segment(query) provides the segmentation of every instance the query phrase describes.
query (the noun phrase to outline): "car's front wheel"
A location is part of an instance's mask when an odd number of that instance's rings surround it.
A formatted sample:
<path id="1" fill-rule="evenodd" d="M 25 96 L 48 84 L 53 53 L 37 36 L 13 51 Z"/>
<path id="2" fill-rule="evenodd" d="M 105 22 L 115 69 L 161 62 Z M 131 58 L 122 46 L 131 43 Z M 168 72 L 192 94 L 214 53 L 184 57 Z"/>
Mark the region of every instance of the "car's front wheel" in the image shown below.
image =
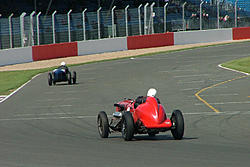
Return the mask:
<path id="1" fill-rule="evenodd" d="M 48 83 L 50 87 L 52 84 L 53 79 L 52 78 L 52 74 L 50 73 L 48 73 Z"/>
<path id="2" fill-rule="evenodd" d="M 108 138 L 109 134 L 109 126 L 107 114 L 103 111 L 102 111 L 100 112 L 99 113 L 97 119 L 98 131 L 101 137 L 104 138 Z"/>
<path id="3" fill-rule="evenodd" d="M 132 140 L 132 139 L 134 135 L 134 121 L 131 113 L 130 112 L 126 112 L 123 114 L 122 127 L 122 137 L 123 137 L 125 141 L 129 141 Z"/>
<path id="4" fill-rule="evenodd" d="M 172 125 L 172 127 L 171 132 L 174 138 L 174 139 L 179 140 L 183 138 L 184 132 L 184 119 L 181 111 L 179 110 L 174 110 L 170 119 L 171 119 Z"/>
<path id="5" fill-rule="evenodd" d="M 72 80 L 71 75 L 70 71 L 67 75 L 68 79 L 68 84 L 72 84 L 72 81 L 71 78 Z"/>
<path id="6" fill-rule="evenodd" d="M 73 76 L 72 81 L 73 79 L 73 84 L 76 84 L 76 80 L 77 76 L 76 78 L 76 73 L 77 72 L 73 71 Z"/>

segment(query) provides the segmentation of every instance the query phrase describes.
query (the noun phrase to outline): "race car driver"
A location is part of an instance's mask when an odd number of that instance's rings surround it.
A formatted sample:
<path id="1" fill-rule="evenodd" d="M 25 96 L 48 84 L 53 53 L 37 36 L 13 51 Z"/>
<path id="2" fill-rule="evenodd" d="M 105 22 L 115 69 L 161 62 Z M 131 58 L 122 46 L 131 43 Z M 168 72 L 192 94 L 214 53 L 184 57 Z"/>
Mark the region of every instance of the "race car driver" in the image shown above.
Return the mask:
<path id="1" fill-rule="evenodd" d="M 61 62 L 61 65 L 57 68 L 60 69 L 65 70 L 65 73 L 68 74 L 69 70 L 69 68 L 67 67 L 65 62 Z"/>
<path id="2" fill-rule="evenodd" d="M 152 97 L 156 98 L 156 99 L 159 105 L 160 103 L 159 97 L 158 99 L 156 96 L 157 90 L 154 88 L 150 88 L 147 93 L 147 96 L 138 96 L 135 101 L 134 107 L 136 108 L 141 104 L 146 102 L 147 97 Z"/>

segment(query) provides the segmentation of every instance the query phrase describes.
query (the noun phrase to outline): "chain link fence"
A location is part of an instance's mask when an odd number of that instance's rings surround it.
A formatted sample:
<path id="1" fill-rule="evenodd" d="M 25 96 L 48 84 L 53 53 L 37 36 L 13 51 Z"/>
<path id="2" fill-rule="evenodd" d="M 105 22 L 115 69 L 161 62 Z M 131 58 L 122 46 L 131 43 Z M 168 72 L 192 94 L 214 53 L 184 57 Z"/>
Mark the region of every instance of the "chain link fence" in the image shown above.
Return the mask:
<path id="1" fill-rule="evenodd" d="M 250 26 L 250 12 L 245 11 L 232 5 L 226 7 L 219 3 L 214 5 L 206 3 L 196 4 L 182 4 L 174 6 L 170 6 L 166 3 L 165 7 L 155 7 L 154 3 L 150 4 L 147 4 L 143 6 L 141 5 L 137 8 L 129 8 L 129 5 L 124 9 L 118 9 L 114 6 L 111 11 L 104 11 L 100 8 L 95 12 L 88 12 L 85 10 L 81 13 L 71 13 L 71 10 L 66 14 L 59 14 L 55 11 L 52 15 L 41 15 L 41 13 L 33 13 L 28 16 L 25 12 L 19 17 L 11 17 L 14 15 L 11 15 L 7 18 L 0 18 L 0 49 L 4 49 L 20 47 L 67 42 L 87 40 L 93 40 L 105 38 L 111 38 L 138 35 L 169 32 L 212 29 L 238 27 L 246 27 Z"/>

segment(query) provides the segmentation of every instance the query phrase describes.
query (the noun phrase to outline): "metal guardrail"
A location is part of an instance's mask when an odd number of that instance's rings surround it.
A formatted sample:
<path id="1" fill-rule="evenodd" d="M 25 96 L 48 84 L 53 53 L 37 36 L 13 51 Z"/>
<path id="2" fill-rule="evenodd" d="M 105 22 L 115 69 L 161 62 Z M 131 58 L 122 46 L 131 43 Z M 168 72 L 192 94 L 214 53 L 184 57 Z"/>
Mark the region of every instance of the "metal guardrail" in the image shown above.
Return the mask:
<path id="1" fill-rule="evenodd" d="M 87 12 L 87 8 L 81 13 L 72 13 L 72 9 L 66 14 L 58 14 L 55 10 L 51 16 L 41 14 L 41 12 L 37 13 L 33 12 L 29 15 L 24 12 L 18 17 L 13 18 L 13 13 L 7 18 L 0 18 L 0 49 L 6 49 L 10 48 L 57 43 L 76 41 L 89 40 L 129 36 L 137 35 L 158 33 L 178 31 L 197 30 L 237 27 L 243 27 L 250 26 L 250 13 L 246 14 L 237 9 L 237 0 L 235 2 L 236 7 L 226 10 L 223 9 L 218 2 L 214 7 L 201 1 L 200 5 L 193 6 L 189 7 L 186 3 L 179 6 L 168 6 L 168 2 L 162 7 L 154 7 L 154 3 L 151 4 L 141 5 L 137 8 L 129 8 L 129 5 L 124 9 L 116 10 L 115 6 L 109 11 L 103 11 L 101 7 L 95 12 Z"/>

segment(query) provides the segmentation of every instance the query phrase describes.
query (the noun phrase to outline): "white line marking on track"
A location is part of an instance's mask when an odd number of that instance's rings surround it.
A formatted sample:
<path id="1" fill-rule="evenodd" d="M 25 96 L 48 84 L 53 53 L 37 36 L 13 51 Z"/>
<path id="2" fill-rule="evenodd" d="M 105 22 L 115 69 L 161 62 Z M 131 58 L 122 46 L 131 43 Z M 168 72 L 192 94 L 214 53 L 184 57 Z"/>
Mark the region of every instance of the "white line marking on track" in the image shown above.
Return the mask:
<path id="1" fill-rule="evenodd" d="M 185 70 L 173 70 L 159 71 L 160 72 L 164 72 L 162 73 L 167 72 L 165 73 L 174 72 L 186 72 L 190 71 L 193 72 L 197 70 L 187 70 L 183 69 Z"/>
<path id="2" fill-rule="evenodd" d="M 75 119 L 82 119 L 91 118 L 95 118 L 98 116 L 89 116 L 83 115 L 79 115 L 77 116 L 65 116 L 55 117 L 57 116 L 51 117 L 35 117 L 29 118 L 25 117 L 21 118 L 4 118 L 0 119 L 0 123 L 2 121 L 27 121 L 44 120 L 52 120 Z M 183 115 L 204 115 L 208 116 L 229 115 L 242 114 L 246 115 L 250 114 L 250 111 L 231 111 L 227 112 L 221 112 L 217 113 L 213 112 L 203 112 L 183 113 Z M 171 115 L 171 113 L 167 113 L 167 115 Z M 113 117 L 110 115 L 108 115 L 108 117 Z"/>
<path id="3" fill-rule="evenodd" d="M 247 73 L 236 70 L 225 67 L 222 66 L 222 64 L 220 64 L 217 66 L 223 69 L 227 69 L 226 70 L 232 71 L 243 74 L 248 75 L 250 75 L 249 73 Z"/>
<path id="4" fill-rule="evenodd" d="M 206 81 L 202 80 L 200 81 L 180 81 L 176 83 L 181 84 L 187 84 L 200 83 L 204 83 Z"/>
<path id="5" fill-rule="evenodd" d="M 60 117 L 42 117 L 26 118 L 6 118 L 0 119 L 0 121 L 25 121 L 40 120 L 51 120 L 66 119 L 77 119 L 92 118 L 96 118 L 96 116 L 64 116 Z"/>
<path id="6" fill-rule="evenodd" d="M 181 89 L 181 91 L 187 91 L 194 90 L 198 90 L 200 88 L 187 88 L 185 89 Z"/>
<path id="7" fill-rule="evenodd" d="M 201 97 L 214 96 L 238 96 L 240 94 L 236 93 L 232 93 L 234 94 L 219 94 L 205 95 L 200 95 Z"/>
<path id="8" fill-rule="evenodd" d="M 220 102 L 214 103 L 210 103 L 208 104 L 215 105 L 219 105 L 232 104 L 250 104 L 250 101 L 246 101 L 242 102 Z M 198 105 L 196 106 L 200 105 L 204 105 L 204 103 L 195 103 L 195 105 Z"/>
<path id="9" fill-rule="evenodd" d="M 36 75 L 35 76 L 31 78 L 31 80 L 30 80 L 25 83 L 13 92 L 7 96 L 6 95 L 6 99 L 5 97 L 1 102 L 0 100 L 0 103 L 2 103 L 8 99 L 9 98 L 16 93 L 25 86 L 29 83 L 32 82 L 30 81 L 37 77 L 41 74 L 38 74 Z"/>
<path id="10" fill-rule="evenodd" d="M 206 76 L 210 76 L 212 74 L 197 74 L 195 75 L 184 75 L 178 76 L 174 76 L 174 78 L 180 78 L 189 77 L 193 77 Z"/>

